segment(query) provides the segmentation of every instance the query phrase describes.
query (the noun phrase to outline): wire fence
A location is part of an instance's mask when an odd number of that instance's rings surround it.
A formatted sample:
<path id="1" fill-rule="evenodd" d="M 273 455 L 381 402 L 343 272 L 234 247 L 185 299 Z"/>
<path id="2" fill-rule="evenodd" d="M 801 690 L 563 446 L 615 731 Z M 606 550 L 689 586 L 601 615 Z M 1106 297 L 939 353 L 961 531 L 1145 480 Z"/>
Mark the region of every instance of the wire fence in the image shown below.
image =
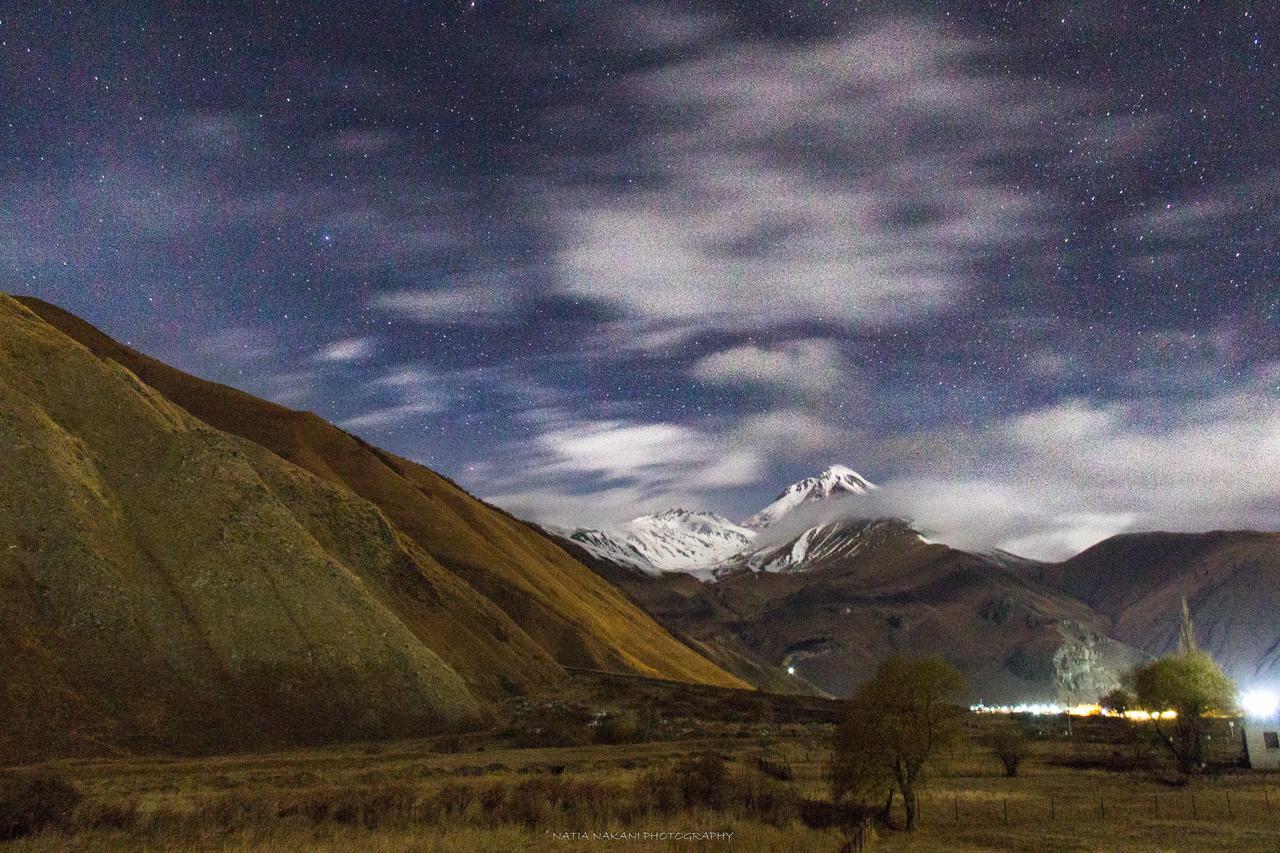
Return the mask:
<path id="1" fill-rule="evenodd" d="M 1140 818 L 1171 820 L 1264 820 L 1280 816 L 1280 795 L 1267 788 L 1250 787 L 1235 789 L 1206 789 L 1126 794 L 1110 792 L 1071 794 L 1015 794 L 1007 795 L 929 794 L 916 796 L 919 822 L 957 824 L 976 821 L 1008 825 L 1053 822 L 1131 821 Z M 901 815 L 904 810 L 899 801 L 894 814 Z"/>

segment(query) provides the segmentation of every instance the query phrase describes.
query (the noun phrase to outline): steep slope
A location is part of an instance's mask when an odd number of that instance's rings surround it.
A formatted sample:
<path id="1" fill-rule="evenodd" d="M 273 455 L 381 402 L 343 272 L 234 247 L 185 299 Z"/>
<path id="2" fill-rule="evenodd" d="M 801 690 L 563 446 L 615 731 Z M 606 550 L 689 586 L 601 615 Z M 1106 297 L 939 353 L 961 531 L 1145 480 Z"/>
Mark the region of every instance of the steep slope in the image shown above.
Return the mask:
<path id="1" fill-rule="evenodd" d="M 1181 598 L 1188 600 L 1200 644 L 1242 685 L 1280 677 L 1280 534 L 1236 531 L 1193 534 L 1159 532 L 1121 535 L 1105 540 L 1063 563 L 1028 567 L 1028 576 L 1077 597 L 1113 620 L 1111 631 L 1115 637 L 1155 656 L 1176 649 Z"/>
<path id="2" fill-rule="evenodd" d="M 0 296 L 0 557 L 0 756 L 17 759 L 51 753 L 133 747 L 202 751 L 347 737 L 421 733 L 479 725 L 484 719 L 485 668 L 527 685 L 559 669 L 501 613 L 452 577 L 390 525 L 378 509 L 253 445 L 204 425 L 116 364 L 96 357 L 8 297 Z M 445 657 L 460 665 L 471 663 L 470 684 Z"/>
<path id="3" fill-rule="evenodd" d="M 293 411 L 221 385 L 193 377 L 117 343 L 75 316 L 38 300 L 23 299 L 25 306 L 96 354 L 124 366 L 157 391 L 205 423 L 259 445 L 332 484 L 347 489 L 375 505 L 416 546 L 506 613 L 516 626 L 561 664 L 606 669 L 620 669 L 653 676 L 737 687 L 747 686 L 674 638 L 615 589 L 530 526 L 470 496 L 447 479 L 415 463 L 378 450 L 309 413 Z"/>

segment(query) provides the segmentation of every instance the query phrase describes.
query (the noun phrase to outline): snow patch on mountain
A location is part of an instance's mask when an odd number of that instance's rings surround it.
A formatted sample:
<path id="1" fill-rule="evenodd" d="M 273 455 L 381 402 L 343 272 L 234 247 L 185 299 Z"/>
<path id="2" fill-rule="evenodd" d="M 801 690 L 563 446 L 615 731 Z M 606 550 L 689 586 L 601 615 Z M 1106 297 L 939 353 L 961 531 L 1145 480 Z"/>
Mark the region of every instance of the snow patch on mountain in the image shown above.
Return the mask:
<path id="1" fill-rule="evenodd" d="M 774 502 L 743 522 L 743 527 L 752 530 L 761 530 L 774 524 L 800 506 L 812 502 L 856 495 L 864 495 L 878 487 L 850 468 L 840 465 L 831 465 L 817 477 L 809 477 L 792 485 L 778 495 Z"/>
<path id="2" fill-rule="evenodd" d="M 727 573 L 742 570 L 775 572 L 804 570 L 830 560 L 852 557 L 868 545 L 865 534 L 875 523 L 842 520 L 839 506 L 822 503 L 871 493 L 877 487 L 851 468 L 833 464 L 816 477 L 809 477 L 787 488 L 769 505 L 740 525 L 716 514 L 676 508 L 636 518 L 610 529 L 586 529 L 558 532 L 598 558 L 653 575 L 669 572 L 688 573 L 706 581 Z"/>
<path id="3" fill-rule="evenodd" d="M 596 556 L 653 574 L 664 572 L 686 572 L 700 574 L 748 549 L 755 533 L 713 513 L 692 511 L 677 508 L 651 515 L 641 516 L 611 530 L 577 530 L 568 537 Z"/>

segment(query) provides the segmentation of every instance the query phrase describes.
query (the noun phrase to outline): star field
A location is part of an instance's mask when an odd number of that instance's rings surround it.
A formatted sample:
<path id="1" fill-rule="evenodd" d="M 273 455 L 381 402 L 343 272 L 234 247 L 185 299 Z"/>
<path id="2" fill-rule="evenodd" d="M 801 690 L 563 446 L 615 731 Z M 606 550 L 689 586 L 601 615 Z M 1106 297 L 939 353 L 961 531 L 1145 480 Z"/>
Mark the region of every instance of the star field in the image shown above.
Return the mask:
<path id="1" fill-rule="evenodd" d="M 888 506 L 963 544 L 1054 555 L 1127 528 L 1280 527 L 1280 27 L 1267 4 L 1097 3 L 590 3 L 466 2 L 150 6 L 31 3 L 0 14 L 0 275 L 4 289 L 54 301 L 140 349 L 188 370 L 326 417 L 372 442 L 420 460 L 517 513 L 556 523 L 605 523 L 681 502 L 739 516 L 786 483 L 840 461 L 882 484 Z"/>

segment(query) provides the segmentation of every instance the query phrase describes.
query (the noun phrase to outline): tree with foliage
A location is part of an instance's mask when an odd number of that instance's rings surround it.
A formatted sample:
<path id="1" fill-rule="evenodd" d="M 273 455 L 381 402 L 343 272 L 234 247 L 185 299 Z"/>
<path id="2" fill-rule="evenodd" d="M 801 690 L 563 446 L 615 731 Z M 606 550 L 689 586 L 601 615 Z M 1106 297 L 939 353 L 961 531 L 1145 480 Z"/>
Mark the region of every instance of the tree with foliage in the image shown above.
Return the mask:
<path id="1" fill-rule="evenodd" d="M 1135 699 L 1130 691 L 1122 687 L 1118 687 L 1099 697 L 1099 705 L 1104 709 L 1122 715 L 1135 708 Z"/>
<path id="2" fill-rule="evenodd" d="M 1204 767 L 1204 745 L 1208 715 L 1215 713 L 1232 713 L 1237 689 L 1208 654 L 1194 649 L 1168 656 L 1139 667 L 1131 676 L 1136 703 L 1153 715 L 1153 727 L 1159 739 L 1175 758 L 1182 773 L 1192 773 Z M 1173 710 L 1177 714 L 1172 720 L 1160 718 L 1160 712 Z"/>
<path id="3" fill-rule="evenodd" d="M 928 762 L 958 741 L 963 710 L 958 704 L 965 687 L 962 675 L 951 665 L 940 658 L 913 660 L 895 655 L 881 664 L 873 678 L 859 687 L 850 701 L 846 716 L 835 732 L 831 777 L 833 798 L 837 801 L 848 798 L 867 805 L 884 797 L 886 820 L 897 790 L 905 802 L 908 829 L 915 829 L 918 823 L 916 790 Z"/>
<path id="4" fill-rule="evenodd" d="M 987 737 L 987 744 L 992 753 L 1003 765 L 1007 777 L 1017 777 L 1021 761 L 1030 753 L 1030 741 L 1025 730 L 1012 720 L 1001 720 L 996 722 L 994 729 Z"/>

